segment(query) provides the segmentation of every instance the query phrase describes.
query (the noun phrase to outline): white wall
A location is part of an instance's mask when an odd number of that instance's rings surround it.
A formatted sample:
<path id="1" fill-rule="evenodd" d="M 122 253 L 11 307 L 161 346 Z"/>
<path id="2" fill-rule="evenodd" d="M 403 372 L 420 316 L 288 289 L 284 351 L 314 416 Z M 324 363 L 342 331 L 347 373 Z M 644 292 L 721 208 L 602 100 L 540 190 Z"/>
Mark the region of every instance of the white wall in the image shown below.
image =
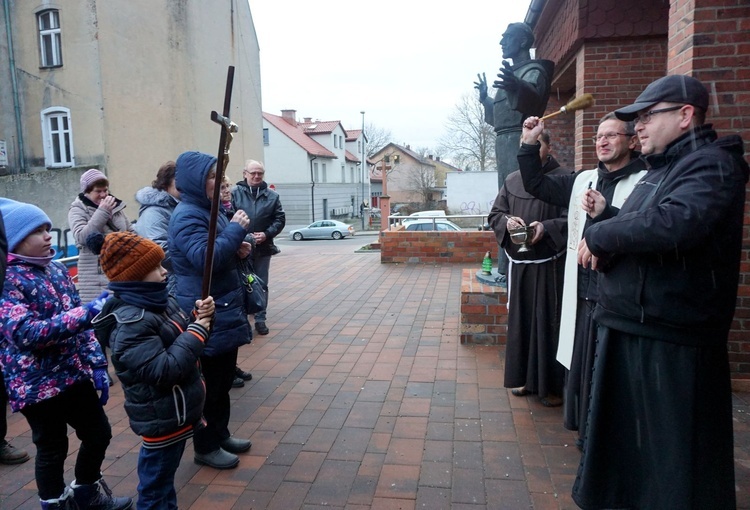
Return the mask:
<path id="1" fill-rule="evenodd" d="M 498 192 L 496 171 L 487 171 L 483 172 L 448 172 L 446 181 L 447 187 L 447 206 L 452 214 L 486 214 L 490 211 Z"/>
<path id="2" fill-rule="evenodd" d="M 269 145 L 264 148 L 264 163 L 266 170 L 266 182 L 275 184 L 306 183 L 310 183 L 310 170 L 307 152 L 290 138 L 264 119 L 263 126 L 269 130 Z"/>

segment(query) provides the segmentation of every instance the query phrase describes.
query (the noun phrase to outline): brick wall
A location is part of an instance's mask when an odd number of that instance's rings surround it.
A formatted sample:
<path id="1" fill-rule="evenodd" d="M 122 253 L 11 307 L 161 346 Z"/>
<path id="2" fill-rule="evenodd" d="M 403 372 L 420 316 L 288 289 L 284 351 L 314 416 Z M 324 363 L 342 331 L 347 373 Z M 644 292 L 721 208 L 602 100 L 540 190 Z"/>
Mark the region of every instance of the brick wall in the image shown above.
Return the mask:
<path id="1" fill-rule="evenodd" d="M 594 106 L 576 115 L 576 170 L 593 168 L 598 162 L 591 137 L 595 134 L 599 120 L 607 113 L 632 102 L 648 84 L 666 73 L 666 38 L 660 37 L 645 38 L 610 41 L 600 40 L 585 43 L 577 54 L 576 84 L 577 94 L 592 93 L 596 101 Z"/>
<path id="2" fill-rule="evenodd" d="M 576 143 L 574 135 L 575 119 L 575 115 L 559 115 L 545 121 L 546 128 L 550 131 L 551 139 L 551 151 L 553 155 L 563 168 L 571 169 L 575 169 L 575 149 Z M 574 97 L 570 94 L 558 94 L 556 90 L 550 97 L 548 103 L 546 113 L 557 111 Z"/>
<path id="3" fill-rule="evenodd" d="M 436 232 L 410 231 L 398 230 L 400 231 L 381 231 L 380 235 L 381 253 L 381 263 L 457 263 L 476 264 L 479 269 L 486 252 L 490 250 L 493 260 L 497 260 L 498 245 L 493 232 L 489 231 Z"/>
<path id="4" fill-rule="evenodd" d="M 742 0 L 673 0 L 670 5 L 668 56 L 667 68 L 669 74 L 684 74 L 693 76 L 700 80 L 708 87 L 710 94 L 710 105 L 706 121 L 713 123 L 720 136 L 735 133 L 742 135 L 746 145 L 746 159 L 750 160 L 747 152 L 750 139 L 750 39 L 750 4 Z M 746 203 L 745 227 L 738 299 L 732 330 L 729 339 L 730 362 L 733 379 L 747 382 L 750 378 L 750 221 Z M 746 389 L 750 389 L 750 384 L 746 384 Z"/>

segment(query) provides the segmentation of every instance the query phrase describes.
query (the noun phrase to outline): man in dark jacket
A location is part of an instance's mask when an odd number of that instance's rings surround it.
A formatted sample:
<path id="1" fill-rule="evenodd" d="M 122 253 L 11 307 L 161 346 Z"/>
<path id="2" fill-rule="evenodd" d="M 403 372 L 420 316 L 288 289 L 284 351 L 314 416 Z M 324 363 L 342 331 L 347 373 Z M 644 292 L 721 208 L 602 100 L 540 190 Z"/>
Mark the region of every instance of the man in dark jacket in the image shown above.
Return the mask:
<path id="1" fill-rule="evenodd" d="M 695 78 L 676 75 L 659 79 L 649 85 L 633 104 L 615 111 L 618 118 L 634 122 L 649 171 L 632 192 L 616 217 L 591 225 L 579 247 L 579 263 L 599 271 L 599 298 L 594 317 L 599 324 L 589 417 L 582 460 L 573 489 L 573 499 L 583 508 L 735 509 L 731 387 L 726 343 L 734 312 L 737 291 L 748 165 L 743 158 L 743 141 L 736 135 L 720 139 L 704 120 L 709 101 L 707 89 Z"/>
<path id="2" fill-rule="evenodd" d="M 523 126 L 522 141 L 517 158 L 526 191 L 543 201 L 568 208 L 568 238 L 560 333 L 557 359 L 566 367 L 564 397 L 564 427 L 579 431 L 578 447 L 582 448 L 588 405 L 589 390 L 594 357 L 596 327 L 591 315 L 597 300 L 597 272 L 577 265 L 577 247 L 583 233 L 594 222 L 614 216 L 639 179 L 645 174 L 645 163 L 639 159 L 634 123 L 618 120 L 611 111 L 600 120 L 594 140 L 599 163 L 597 168 L 564 175 L 554 176 L 544 173 L 539 157 L 540 148 L 537 138 L 544 128 L 544 122 L 535 117 L 526 118 Z M 593 192 L 601 197 L 603 209 L 597 214 L 588 214 L 581 207 L 582 197 Z"/>
<path id="3" fill-rule="evenodd" d="M 195 462 L 219 469 L 235 468 L 240 460 L 234 455 L 251 449 L 251 441 L 231 437 L 228 428 L 231 407 L 229 393 L 233 383 L 239 347 L 251 342 L 252 332 L 244 310 L 244 289 L 237 270 L 238 261 L 249 254 L 250 246 L 244 239 L 249 227 L 249 220 L 244 212 L 238 211 L 230 221 L 223 213 L 218 215 L 210 292 L 216 304 L 216 313 L 210 336 L 201 357 L 201 365 L 206 384 L 206 401 L 203 412 L 208 426 L 195 431 L 194 438 Z M 168 229 L 168 243 L 176 285 L 175 297 L 184 311 L 192 310 L 196 300 L 200 299 L 205 265 L 211 203 L 216 183 L 216 157 L 198 152 L 185 152 L 176 159 L 176 185 L 182 198 L 171 217 Z"/>
<path id="4" fill-rule="evenodd" d="M 263 163 L 255 160 L 247 160 L 243 172 L 244 181 L 240 181 L 232 192 L 232 202 L 235 210 L 243 210 L 250 219 L 250 228 L 256 243 L 253 253 L 253 267 L 257 275 L 269 286 L 270 266 L 271 256 L 279 252 L 273 241 L 276 236 L 281 233 L 285 225 L 285 215 L 278 193 L 269 188 L 264 179 L 265 170 Z M 261 335 L 267 335 L 269 330 L 266 324 L 266 309 L 254 315 L 256 332 Z M 267 299 L 270 301 L 270 292 Z"/>

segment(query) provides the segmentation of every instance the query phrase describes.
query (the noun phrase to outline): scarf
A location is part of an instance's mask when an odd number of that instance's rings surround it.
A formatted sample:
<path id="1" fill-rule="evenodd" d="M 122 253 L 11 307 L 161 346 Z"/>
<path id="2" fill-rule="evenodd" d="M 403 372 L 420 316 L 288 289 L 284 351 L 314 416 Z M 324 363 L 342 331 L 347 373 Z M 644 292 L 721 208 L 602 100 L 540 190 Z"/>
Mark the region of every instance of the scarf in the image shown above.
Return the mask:
<path id="1" fill-rule="evenodd" d="M 118 298 L 127 304 L 145 309 L 152 312 L 159 313 L 163 312 L 167 309 L 168 303 L 168 291 L 166 282 L 152 282 L 132 281 L 130 282 L 110 282 L 108 288 L 113 291 Z"/>
<path id="2" fill-rule="evenodd" d="M 36 266 L 45 267 L 55 258 L 56 252 L 54 249 L 50 249 L 50 254 L 44 257 L 34 257 L 18 254 L 12 253 L 8 253 L 7 260 L 9 262 L 13 260 L 20 260 Z"/>

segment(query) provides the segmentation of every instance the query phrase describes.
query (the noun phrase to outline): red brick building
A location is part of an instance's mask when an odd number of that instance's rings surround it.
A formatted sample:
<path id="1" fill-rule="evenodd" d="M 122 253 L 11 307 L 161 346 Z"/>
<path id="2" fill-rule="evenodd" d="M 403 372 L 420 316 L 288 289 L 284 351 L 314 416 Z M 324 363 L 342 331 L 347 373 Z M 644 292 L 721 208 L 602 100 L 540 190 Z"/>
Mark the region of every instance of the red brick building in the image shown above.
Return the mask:
<path id="1" fill-rule="evenodd" d="M 597 163 L 592 138 L 601 115 L 632 102 L 648 83 L 667 74 L 685 74 L 698 78 L 708 87 L 712 101 L 706 116 L 721 135 L 739 133 L 746 142 L 746 153 L 750 136 L 750 2 L 742 0 L 532 0 L 525 21 L 533 28 L 536 38 L 536 57 L 553 60 L 556 65 L 548 111 L 555 111 L 572 98 L 583 93 L 592 93 L 596 99 L 595 107 L 569 116 L 561 115 L 549 120 L 548 127 L 552 130 L 554 150 L 561 164 L 578 169 L 591 168 Z M 729 343 L 731 366 L 735 385 L 750 388 L 750 230 L 746 226 L 741 277 L 734 324 Z M 750 216 L 746 213 L 745 225 L 750 225 Z"/>

